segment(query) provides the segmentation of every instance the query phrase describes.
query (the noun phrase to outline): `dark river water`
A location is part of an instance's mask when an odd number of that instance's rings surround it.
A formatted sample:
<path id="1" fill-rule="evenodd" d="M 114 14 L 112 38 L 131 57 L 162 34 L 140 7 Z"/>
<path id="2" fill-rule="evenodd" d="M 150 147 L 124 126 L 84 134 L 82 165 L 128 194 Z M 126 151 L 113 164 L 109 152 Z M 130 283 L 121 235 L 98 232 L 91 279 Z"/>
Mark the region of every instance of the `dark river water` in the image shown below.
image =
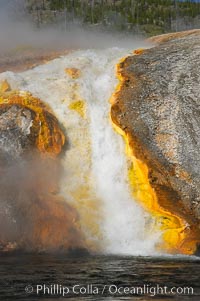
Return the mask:
<path id="1" fill-rule="evenodd" d="M 200 300 L 200 260 L 195 257 L 161 257 L 157 258 L 147 257 L 127 257 L 109 256 L 81 257 L 67 258 L 63 256 L 37 255 L 2 255 L 0 258 L 0 300 L 47 300 L 52 299 L 61 301 L 66 299 L 79 301 L 84 300 L 157 300 L 173 300 Z"/>

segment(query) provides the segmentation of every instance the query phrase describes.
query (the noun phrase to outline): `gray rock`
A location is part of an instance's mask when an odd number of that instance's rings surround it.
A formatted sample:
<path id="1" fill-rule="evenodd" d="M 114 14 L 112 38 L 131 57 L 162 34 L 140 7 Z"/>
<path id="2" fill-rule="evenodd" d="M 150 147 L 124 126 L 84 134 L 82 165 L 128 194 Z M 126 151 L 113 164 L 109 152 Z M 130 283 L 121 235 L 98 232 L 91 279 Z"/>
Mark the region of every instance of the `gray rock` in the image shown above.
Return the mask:
<path id="1" fill-rule="evenodd" d="M 170 211 L 184 218 L 189 224 L 196 240 L 200 240 L 200 121 L 200 74 L 199 70 L 200 62 L 200 30 L 189 34 L 171 35 L 169 39 L 163 39 L 163 43 L 144 51 L 142 54 L 128 57 L 119 65 L 119 71 L 124 80 L 121 88 L 116 97 L 116 102 L 112 107 L 112 118 L 115 123 L 130 135 L 136 156 L 148 165 L 149 169 L 149 179 L 156 192 L 160 205 Z"/>
<path id="2" fill-rule="evenodd" d="M 1 165 L 6 163 L 11 164 L 14 160 L 18 159 L 25 153 L 31 150 L 34 146 L 36 138 L 31 131 L 32 124 L 35 117 L 35 113 L 31 110 L 22 106 L 18 105 L 13 105 L 6 104 L 8 105 L 1 105 L 0 108 L 0 159 Z"/>

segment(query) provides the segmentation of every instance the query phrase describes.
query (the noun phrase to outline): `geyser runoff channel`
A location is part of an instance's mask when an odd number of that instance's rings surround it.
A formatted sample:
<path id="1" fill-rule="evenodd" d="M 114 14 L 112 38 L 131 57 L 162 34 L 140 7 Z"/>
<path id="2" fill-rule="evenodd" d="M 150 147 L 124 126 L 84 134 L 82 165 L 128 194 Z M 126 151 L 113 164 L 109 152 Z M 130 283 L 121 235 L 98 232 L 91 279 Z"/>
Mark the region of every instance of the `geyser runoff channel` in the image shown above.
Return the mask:
<path id="1" fill-rule="evenodd" d="M 153 231 L 154 219 L 134 200 L 130 190 L 127 173 L 127 161 L 125 153 L 125 146 L 121 136 L 115 131 L 110 120 L 110 105 L 109 100 L 117 85 L 116 72 L 116 65 L 122 57 L 128 54 L 128 49 L 111 48 L 103 50 L 92 50 L 76 51 L 33 69 L 20 73 L 5 72 L 0 75 L 0 80 L 7 79 L 13 89 L 28 91 L 50 105 L 58 119 L 64 125 L 68 142 L 67 150 L 62 160 L 64 169 L 61 187 L 61 192 L 67 202 L 73 205 L 78 211 L 80 218 L 80 226 L 86 238 L 86 245 L 91 251 L 116 254 L 143 255 L 155 254 L 155 246 L 161 238 L 161 233 Z"/>

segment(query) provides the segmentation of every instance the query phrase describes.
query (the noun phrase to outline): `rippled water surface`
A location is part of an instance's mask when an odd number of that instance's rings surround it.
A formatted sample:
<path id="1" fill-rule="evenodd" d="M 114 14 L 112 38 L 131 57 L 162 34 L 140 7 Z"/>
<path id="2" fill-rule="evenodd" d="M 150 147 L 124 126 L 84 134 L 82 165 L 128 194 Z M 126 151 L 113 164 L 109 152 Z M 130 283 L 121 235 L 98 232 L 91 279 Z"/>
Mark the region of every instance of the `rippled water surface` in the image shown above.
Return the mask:
<path id="1" fill-rule="evenodd" d="M 37 255 L 24 255 L 16 256 L 4 255 L 0 257 L 0 296 L 2 300 L 47 300 L 52 298 L 55 300 L 146 300 L 200 300 L 200 259 L 193 257 L 170 257 L 166 258 L 136 257 L 96 256 L 98 257 L 67 258 L 63 256 Z M 169 291 L 172 287 L 193 287 L 193 294 L 186 295 L 170 294 L 171 293 L 164 294 L 160 291 L 154 295 L 154 289 L 164 287 L 165 285 Z M 140 291 L 134 294 L 133 289 L 139 286 L 142 288 L 146 287 L 146 290 L 142 295 Z M 63 297 L 62 290 L 65 286 L 66 295 Z M 81 288 L 83 294 L 78 294 Z M 119 293 L 115 292 L 116 288 L 119 289 Z M 44 294 L 44 288 L 46 288 L 46 294 Z M 151 293 L 146 291 L 151 289 Z M 25 290 L 29 291 L 28 294 Z"/>

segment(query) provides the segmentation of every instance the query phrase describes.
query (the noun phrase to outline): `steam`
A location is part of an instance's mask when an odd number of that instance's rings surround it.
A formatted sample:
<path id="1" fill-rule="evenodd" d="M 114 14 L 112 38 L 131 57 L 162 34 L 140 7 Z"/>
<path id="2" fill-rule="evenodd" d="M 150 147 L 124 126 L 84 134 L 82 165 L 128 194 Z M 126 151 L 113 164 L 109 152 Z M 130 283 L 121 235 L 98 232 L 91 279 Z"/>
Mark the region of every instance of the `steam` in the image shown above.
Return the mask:
<path id="1" fill-rule="evenodd" d="M 60 164 L 58 160 L 47 158 L 42 158 L 38 155 L 31 154 L 25 159 L 17 160 L 17 162 L 1 167 L 0 188 L 1 193 L 0 198 L 0 241 L 4 246 L 8 243 L 12 243 L 14 247 L 31 251 L 37 250 L 38 251 L 60 251 L 75 247 L 80 247 L 83 242 L 78 229 L 76 229 L 75 224 L 78 220 L 78 216 L 75 210 L 66 203 L 62 198 L 58 196 L 58 187 L 61 174 Z"/>
<path id="2" fill-rule="evenodd" d="M 23 11 L 23 0 L 21 1 L 10 1 L 9 5 L 0 6 L 0 53 L 6 53 L 10 52 L 13 54 L 18 51 L 22 52 L 26 50 L 43 49 L 52 51 L 55 50 L 89 49 L 87 48 L 103 49 L 113 47 L 118 47 L 123 45 L 123 48 L 129 49 L 133 47 L 133 44 L 137 42 L 145 46 L 146 45 L 142 37 L 129 35 L 123 32 L 122 34 L 115 32 L 111 32 L 109 33 L 102 29 L 98 29 L 94 27 L 89 28 L 83 25 L 78 22 L 72 23 L 69 22 L 64 30 L 60 29 L 57 27 L 49 25 L 45 27 L 38 29 L 28 17 L 25 13 L 20 15 L 20 4 Z M 16 3 L 16 8 L 14 4 L 14 3 Z"/>

